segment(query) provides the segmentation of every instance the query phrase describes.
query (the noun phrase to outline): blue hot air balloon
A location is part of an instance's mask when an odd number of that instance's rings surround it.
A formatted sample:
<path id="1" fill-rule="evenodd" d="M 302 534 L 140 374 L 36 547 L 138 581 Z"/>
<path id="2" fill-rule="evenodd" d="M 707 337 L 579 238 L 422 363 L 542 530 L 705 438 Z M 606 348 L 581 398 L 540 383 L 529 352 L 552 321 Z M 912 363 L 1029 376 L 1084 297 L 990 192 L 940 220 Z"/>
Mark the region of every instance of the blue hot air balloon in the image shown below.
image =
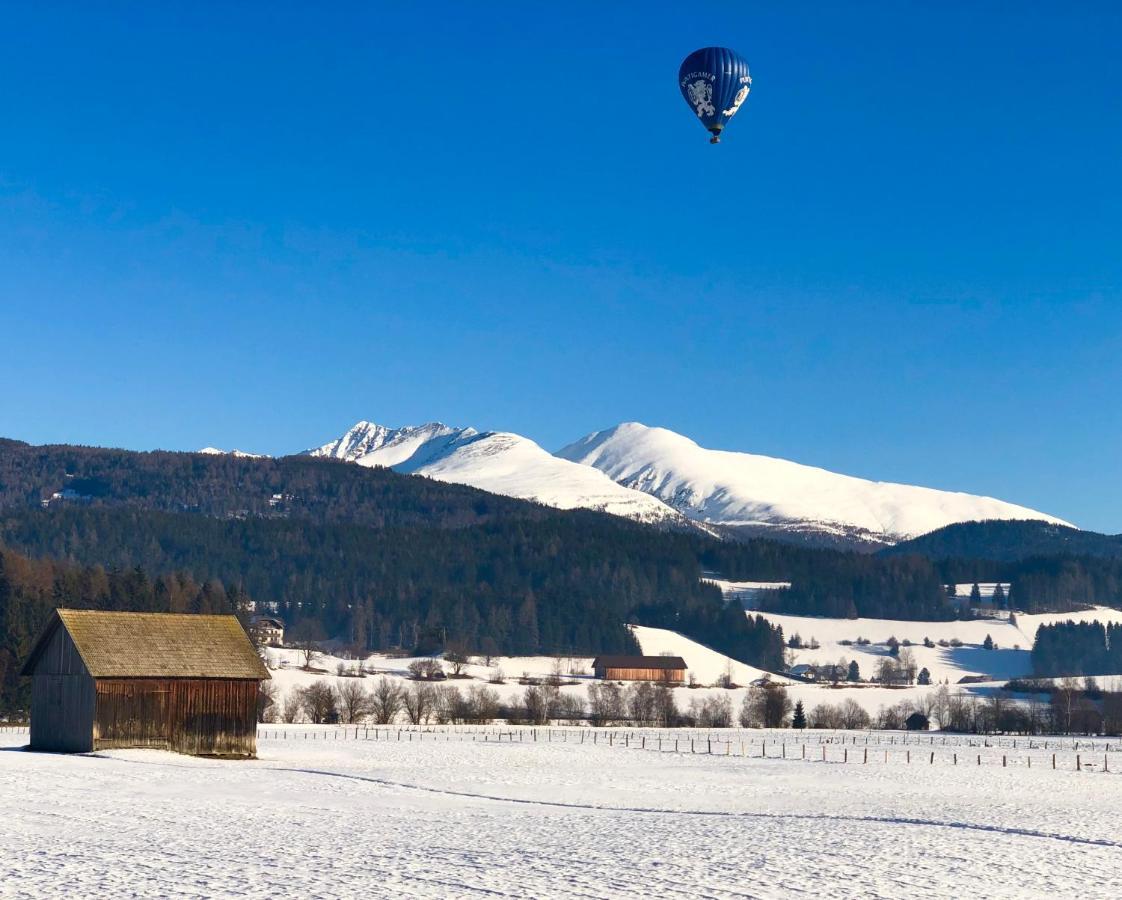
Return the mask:
<path id="1" fill-rule="evenodd" d="M 719 47 L 707 47 L 691 53 L 683 62 L 679 71 L 679 87 L 684 98 L 705 128 L 713 134 L 710 143 L 718 143 L 722 130 L 747 97 L 752 83 L 747 62 L 736 51 Z"/>

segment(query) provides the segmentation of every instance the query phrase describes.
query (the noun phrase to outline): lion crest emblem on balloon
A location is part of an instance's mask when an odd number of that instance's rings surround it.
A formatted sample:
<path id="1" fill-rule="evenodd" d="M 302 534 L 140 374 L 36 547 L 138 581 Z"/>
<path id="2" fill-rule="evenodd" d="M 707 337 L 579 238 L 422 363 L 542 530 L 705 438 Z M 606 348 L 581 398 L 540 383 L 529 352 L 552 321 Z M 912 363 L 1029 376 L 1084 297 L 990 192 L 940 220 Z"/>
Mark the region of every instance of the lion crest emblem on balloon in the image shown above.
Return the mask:
<path id="1" fill-rule="evenodd" d="M 713 87 L 709 82 L 702 79 L 698 79 L 687 85 L 689 101 L 694 107 L 699 118 L 712 115 L 716 112 L 712 100 Z"/>

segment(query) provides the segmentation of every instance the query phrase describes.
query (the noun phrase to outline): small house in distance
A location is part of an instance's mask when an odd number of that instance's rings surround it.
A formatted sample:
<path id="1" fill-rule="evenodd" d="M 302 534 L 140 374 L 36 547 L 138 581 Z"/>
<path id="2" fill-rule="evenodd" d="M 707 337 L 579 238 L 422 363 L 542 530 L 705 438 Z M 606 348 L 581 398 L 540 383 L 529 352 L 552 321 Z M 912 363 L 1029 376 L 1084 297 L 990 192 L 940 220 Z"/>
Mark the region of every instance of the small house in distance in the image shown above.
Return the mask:
<path id="1" fill-rule="evenodd" d="M 687 667 L 683 659 L 677 656 L 624 656 L 600 656 L 594 659 L 592 665 L 596 678 L 608 680 L 631 681 L 653 681 L 677 684 L 684 683 Z"/>
<path id="2" fill-rule="evenodd" d="M 116 612 L 57 609 L 43 629 L 20 673 L 32 678 L 30 743 L 32 751 L 83 752 L 110 748 L 143 747 L 166 749 L 193 755 L 251 758 L 256 755 L 256 727 L 259 684 L 270 676 L 235 616 Z"/>
<path id="3" fill-rule="evenodd" d="M 281 619 L 271 616 L 255 615 L 250 621 L 250 634 L 257 646 L 283 646 L 285 626 Z"/>

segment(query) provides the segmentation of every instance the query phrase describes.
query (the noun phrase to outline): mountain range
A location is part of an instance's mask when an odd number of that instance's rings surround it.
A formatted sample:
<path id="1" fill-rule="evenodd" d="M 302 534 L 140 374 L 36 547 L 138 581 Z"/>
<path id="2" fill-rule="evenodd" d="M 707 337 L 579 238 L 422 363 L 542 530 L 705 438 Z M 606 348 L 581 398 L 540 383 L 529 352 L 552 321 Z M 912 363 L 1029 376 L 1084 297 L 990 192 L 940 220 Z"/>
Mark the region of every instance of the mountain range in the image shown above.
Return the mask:
<path id="1" fill-rule="evenodd" d="M 484 432 L 436 423 L 395 429 L 361 420 L 338 438 L 305 453 L 462 484 L 563 509 L 589 508 L 654 524 L 739 536 L 766 536 L 809 543 L 877 549 L 959 522 L 994 520 L 1037 520 L 1057 525 L 1070 525 L 1054 516 L 990 497 L 857 478 L 777 458 L 748 453 L 707 449 L 675 431 L 630 422 L 588 435 L 552 454 L 528 438 L 508 432 Z"/>

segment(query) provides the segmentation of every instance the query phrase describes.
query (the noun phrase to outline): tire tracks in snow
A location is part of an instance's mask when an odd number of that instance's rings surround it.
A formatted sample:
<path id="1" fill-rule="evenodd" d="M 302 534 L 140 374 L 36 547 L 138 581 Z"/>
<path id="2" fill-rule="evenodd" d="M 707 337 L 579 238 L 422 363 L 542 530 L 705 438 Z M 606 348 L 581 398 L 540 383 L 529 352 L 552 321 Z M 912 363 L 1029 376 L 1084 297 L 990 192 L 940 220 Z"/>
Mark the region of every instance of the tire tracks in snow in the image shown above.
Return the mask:
<path id="1" fill-rule="evenodd" d="M 829 814 L 674 809 L 670 808 L 613 806 L 521 798 L 438 788 L 370 776 L 303 768 L 270 767 L 271 771 L 320 776 L 365 782 L 381 786 L 455 797 L 521 805 L 601 812 L 622 812 L 626 813 L 788 821 L 841 822 L 935 827 L 1052 840 L 1081 845 L 1122 849 L 1122 842 L 1096 838 L 1089 838 L 1031 829 L 977 823 L 890 816 L 852 816 Z"/>

